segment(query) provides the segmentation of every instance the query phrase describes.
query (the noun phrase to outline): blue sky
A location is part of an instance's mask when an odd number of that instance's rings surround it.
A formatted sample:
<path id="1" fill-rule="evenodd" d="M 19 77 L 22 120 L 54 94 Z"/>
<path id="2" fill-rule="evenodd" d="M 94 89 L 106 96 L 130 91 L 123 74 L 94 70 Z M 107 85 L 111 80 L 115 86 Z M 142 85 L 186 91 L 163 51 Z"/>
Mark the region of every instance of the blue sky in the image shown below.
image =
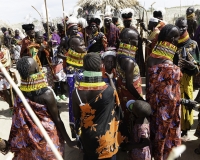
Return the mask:
<path id="1" fill-rule="evenodd" d="M 0 0 L 0 20 L 2 20 L 11 23 L 26 22 L 24 18 L 26 17 L 26 15 L 30 14 L 33 18 L 40 19 L 40 17 L 38 14 L 31 6 L 34 6 L 40 12 L 42 12 L 42 5 L 44 5 L 44 0 Z M 144 1 L 145 3 L 145 8 L 149 8 L 153 2 L 157 2 L 153 5 L 154 8 L 163 7 L 169 7 L 180 6 L 180 1 L 183 6 L 186 5 L 191 5 L 200 4 L 200 0 L 139 0 L 140 3 L 141 1 L 141 5 L 144 6 Z M 47 5 L 49 9 L 49 12 L 52 18 L 59 17 L 61 17 L 63 13 L 62 10 L 62 0 L 47 0 Z M 75 6 L 78 0 L 64 0 L 65 7 L 65 11 L 70 10 Z"/>

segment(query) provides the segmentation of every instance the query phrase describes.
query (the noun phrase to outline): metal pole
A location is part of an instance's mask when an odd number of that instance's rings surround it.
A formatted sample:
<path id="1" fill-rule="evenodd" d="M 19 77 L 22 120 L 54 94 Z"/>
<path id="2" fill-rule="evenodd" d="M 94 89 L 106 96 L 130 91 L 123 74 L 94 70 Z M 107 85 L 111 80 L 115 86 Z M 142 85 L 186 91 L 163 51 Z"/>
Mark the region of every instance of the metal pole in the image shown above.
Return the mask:
<path id="1" fill-rule="evenodd" d="M 43 135 L 45 139 L 49 145 L 56 158 L 59 160 L 63 160 L 62 156 L 60 154 L 51 140 L 49 136 L 44 128 L 41 123 L 37 116 L 36 116 L 34 112 L 28 103 L 26 99 L 19 88 L 18 87 L 10 76 L 5 68 L 0 61 L 0 69 L 6 78 L 9 82 L 10 84 L 14 89 L 22 101 L 26 109 L 29 113 L 33 120 L 40 130 Z"/>
<path id="2" fill-rule="evenodd" d="M 64 24 L 64 33 L 66 37 L 66 24 L 65 20 L 66 16 L 65 18 L 64 7 L 64 0 L 62 0 L 62 4 L 63 12 Z"/>
<path id="3" fill-rule="evenodd" d="M 48 14 L 47 7 L 46 0 L 44 0 L 46 12 L 47 26 L 47 42 L 49 39 L 49 27 L 48 18 Z"/>

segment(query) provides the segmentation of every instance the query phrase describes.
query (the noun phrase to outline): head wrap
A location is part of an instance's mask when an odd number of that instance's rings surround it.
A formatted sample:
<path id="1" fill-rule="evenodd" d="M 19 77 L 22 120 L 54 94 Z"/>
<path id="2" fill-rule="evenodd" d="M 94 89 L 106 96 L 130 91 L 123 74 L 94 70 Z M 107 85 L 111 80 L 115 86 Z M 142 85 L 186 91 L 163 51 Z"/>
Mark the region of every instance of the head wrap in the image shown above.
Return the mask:
<path id="1" fill-rule="evenodd" d="M 105 9 L 105 12 L 104 19 L 112 19 L 112 14 L 113 16 L 111 9 L 112 11 L 112 7 L 109 5 L 107 5 Z"/>
<path id="2" fill-rule="evenodd" d="M 156 8 L 158 9 L 154 10 L 153 15 L 154 18 L 163 17 L 165 15 L 165 11 L 166 12 L 164 8 Z"/>
<path id="3" fill-rule="evenodd" d="M 71 15 L 68 19 L 67 24 L 67 29 L 72 28 L 70 27 L 74 26 L 78 24 L 78 19 L 76 17 L 72 16 Z"/>
<path id="4" fill-rule="evenodd" d="M 88 25 L 86 19 L 82 18 L 78 18 L 78 23 L 82 28 L 86 28 Z"/>
<path id="5" fill-rule="evenodd" d="M 151 17 L 149 20 L 149 22 L 159 22 L 159 19 L 157 18 Z"/>
<path id="6" fill-rule="evenodd" d="M 101 58 L 104 59 L 105 57 L 110 55 L 116 57 L 116 52 L 114 51 L 108 50 L 110 51 L 106 51 L 102 53 L 101 54 Z"/>
<path id="7" fill-rule="evenodd" d="M 130 8 L 126 8 L 121 11 L 121 15 L 124 20 L 132 20 L 132 18 L 134 14 L 134 10 Z"/>

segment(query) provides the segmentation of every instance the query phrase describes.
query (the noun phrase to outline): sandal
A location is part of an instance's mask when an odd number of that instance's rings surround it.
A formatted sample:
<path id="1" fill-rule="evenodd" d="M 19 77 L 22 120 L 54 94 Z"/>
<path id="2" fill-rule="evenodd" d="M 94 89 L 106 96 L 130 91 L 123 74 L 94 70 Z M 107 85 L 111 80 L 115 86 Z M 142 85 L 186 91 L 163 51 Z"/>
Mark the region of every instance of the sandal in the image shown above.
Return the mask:
<path id="1" fill-rule="evenodd" d="M 193 151 L 197 154 L 200 155 L 200 149 L 198 148 L 197 148 Z"/>

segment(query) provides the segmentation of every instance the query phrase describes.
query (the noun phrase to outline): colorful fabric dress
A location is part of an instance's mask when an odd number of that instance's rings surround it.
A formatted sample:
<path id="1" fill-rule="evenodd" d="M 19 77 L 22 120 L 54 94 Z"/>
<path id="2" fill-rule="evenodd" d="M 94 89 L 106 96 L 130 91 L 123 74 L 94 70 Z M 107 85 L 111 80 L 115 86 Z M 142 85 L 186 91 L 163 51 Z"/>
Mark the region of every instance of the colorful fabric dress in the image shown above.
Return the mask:
<path id="1" fill-rule="evenodd" d="M 200 25 L 199 25 L 194 35 L 194 39 L 197 43 L 199 47 L 200 45 Z"/>
<path id="2" fill-rule="evenodd" d="M 180 98 L 181 100 L 180 83 L 181 77 L 182 75 L 179 67 L 173 64 L 163 63 L 164 64 L 159 64 L 148 68 L 148 72 L 149 82 L 147 90 L 147 102 L 151 105 L 152 111 L 152 115 L 150 118 L 150 129 L 151 133 L 150 136 L 152 144 L 153 153 L 154 159 L 159 160 L 163 160 L 167 158 L 172 148 L 177 146 L 181 144 L 181 130 L 180 126 L 181 116 L 181 111 Z M 160 58 L 172 61 L 176 50 L 176 47 L 168 42 L 160 42 L 158 45 L 156 51 L 154 47 L 154 49 L 150 56 L 154 58 Z"/>
<path id="3" fill-rule="evenodd" d="M 149 124 L 135 124 L 133 127 L 131 135 L 132 139 L 132 143 L 140 143 L 142 137 L 143 138 L 150 138 L 150 128 Z M 129 160 L 151 160 L 151 153 L 150 148 L 151 147 L 147 146 L 143 148 L 136 148 L 129 152 Z"/>
<path id="4" fill-rule="evenodd" d="M 20 53 L 20 57 L 26 56 L 30 56 L 28 52 L 28 49 L 27 49 L 29 45 L 35 42 L 35 40 L 34 39 L 30 39 L 28 36 L 24 38 L 21 43 L 22 45 Z"/>
<path id="5" fill-rule="evenodd" d="M 80 124 L 81 130 L 80 139 L 83 147 L 84 157 L 95 160 L 100 159 L 104 159 L 113 157 L 118 151 L 119 146 L 124 139 L 124 137 L 122 137 L 120 132 L 118 132 L 118 128 L 120 119 L 119 104 L 119 100 L 116 92 L 111 86 L 107 86 L 104 81 L 104 85 L 102 86 L 94 87 L 90 88 L 85 86 L 80 83 L 80 87 L 76 91 L 79 98 L 78 91 L 79 90 L 102 90 L 102 92 L 98 95 L 85 104 L 79 99 L 81 116 L 80 119 Z"/>
<path id="6" fill-rule="evenodd" d="M 7 70 L 7 71 L 9 70 L 11 66 L 11 62 L 10 53 L 8 49 L 4 46 L 1 46 L 0 55 L 0 60 L 3 65 Z M 0 91 L 5 90 L 10 88 L 10 85 L 6 78 L 2 75 L 0 74 Z M 2 95 L 0 95 L 0 96 L 4 96 Z M 1 73 L 1 70 L 0 72 Z"/>
<path id="7" fill-rule="evenodd" d="M 82 74 L 83 70 L 82 68 L 83 66 L 83 57 L 87 54 L 85 53 L 78 53 L 70 49 L 69 49 L 66 56 L 67 56 L 67 60 L 66 61 L 67 65 L 66 74 L 67 78 L 67 82 L 69 86 L 69 105 L 68 103 L 69 111 L 69 118 L 70 126 L 72 133 L 72 137 L 74 138 L 76 137 L 74 129 L 75 129 L 75 124 L 73 112 L 72 105 L 72 94 L 75 87 L 75 83 L 80 81 L 82 79 L 83 73 Z"/>
<path id="8" fill-rule="evenodd" d="M 126 83 L 125 74 L 124 70 L 120 67 L 119 63 L 117 61 L 117 68 L 116 66 L 117 76 L 117 90 L 120 100 L 121 105 L 123 110 L 126 123 L 127 124 L 128 124 L 129 118 L 129 111 L 126 110 L 126 105 L 127 101 L 132 100 L 136 100 L 136 97 L 135 97 L 130 93 L 126 87 Z M 140 95 L 142 96 L 142 89 L 141 84 L 142 84 L 140 75 L 140 71 L 139 67 L 135 61 L 134 55 L 135 57 L 135 51 L 138 49 L 134 46 L 130 46 L 129 44 L 125 44 L 121 43 L 120 44 L 117 54 L 117 58 L 129 58 L 133 60 L 135 66 L 133 72 L 134 77 L 133 78 L 133 85 Z"/>
<path id="9" fill-rule="evenodd" d="M 53 153 L 49 145 L 48 145 L 41 132 L 32 119 L 22 102 L 18 97 L 16 100 L 16 102 L 14 107 L 14 111 L 12 119 L 12 123 L 9 140 L 10 144 L 11 152 L 14 152 L 14 160 L 28 160 L 26 159 L 33 160 L 56 160 L 56 158 Z M 27 101 L 37 116 L 50 137 L 56 147 L 62 156 L 64 150 L 63 146 L 63 142 L 58 131 L 57 130 L 55 124 L 52 119 L 47 110 L 47 107 L 43 105 L 33 102 L 28 99 L 27 100 Z"/>
<path id="10" fill-rule="evenodd" d="M 11 66 L 11 62 L 10 53 L 8 49 L 6 48 L 8 47 L 2 46 L 1 45 L 0 56 L 0 60 L 3 65 L 6 69 L 8 72 Z M 0 69 L 0 74 L 1 72 L 0 77 L 0 97 L 4 99 L 5 101 L 9 101 L 8 100 L 3 92 L 5 90 L 10 89 L 10 84 L 7 79 L 6 79 Z"/>
<path id="11" fill-rule="evenodd" d="M 107 39 L 108 43 L 108 47 L 117 47 L 117 44 L 119 40 L 119 32 L 120 32 L 118 27 L 116 26 L 112 23 L 110 23 L 110 27 L 108 31 L 104 26 L 104 33 Z"/>
<path id="12" fill-rule="evenodd" d="M 178 47 L 177 45 L 178 49 L 177 52 L 176 52 L 178 56 L 177 58 L 174 58 L 174 63 L 179 66 L 179 60 L 182 59 L 187 59 L 185 60 L 195 63 L 193 64 L 197 64 L 197 63 L 193 57 L 195 57 L 196 58 L 199 54 L 198 46 L 197 46 L 195 41 L 191 40 L 187 31 L 185 31 L 185 33 L 180 37 Z M 193 75 L 197 74 L 195 72 L 197 69 L 198 71 L 198 66 L 196 66 L 196 69 L 191 68 L 193 69 L 188 68 L 186 69 L 182 69 L 183 76 L 181 79 L 180 85 L 181 93 L 181 98 L 189 99 L 193 100 Z M 190 111 L 183 105 L 181 107 L 181 130 L 185 131 L 190 130 L 193 123 L 193 111 L 194 110 Z"/>

